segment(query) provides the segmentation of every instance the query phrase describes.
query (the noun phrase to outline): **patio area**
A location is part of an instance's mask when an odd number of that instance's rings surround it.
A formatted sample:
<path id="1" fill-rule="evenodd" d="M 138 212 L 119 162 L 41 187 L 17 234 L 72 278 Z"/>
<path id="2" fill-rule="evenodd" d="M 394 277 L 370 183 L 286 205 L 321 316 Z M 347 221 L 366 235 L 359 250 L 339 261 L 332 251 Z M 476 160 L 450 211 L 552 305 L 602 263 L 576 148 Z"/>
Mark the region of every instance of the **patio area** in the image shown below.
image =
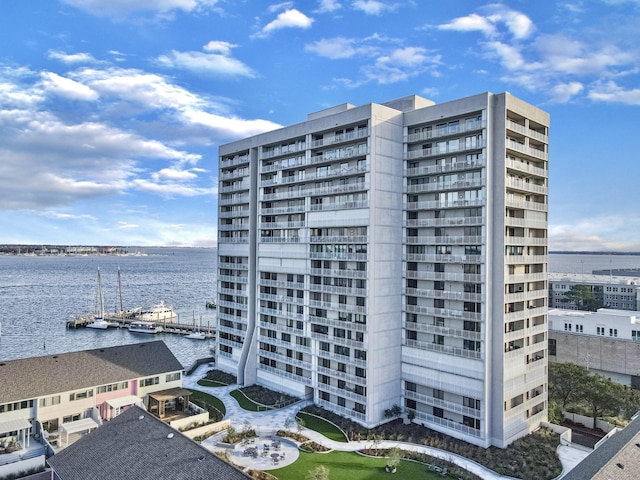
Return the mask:
<path id="1" fill-rule="evenodd" d="M 237 444 L 233 450 L 226 450 L 229 456 L 229 460 L 238 466 L 251 468 L 259 470 L 267 470 L 279 468 L 295 462 L 300 454 L 296 444 L 285 439 L 270 436 L 266 437 L 262 436 L 253 438 L 241 443 Z"/>

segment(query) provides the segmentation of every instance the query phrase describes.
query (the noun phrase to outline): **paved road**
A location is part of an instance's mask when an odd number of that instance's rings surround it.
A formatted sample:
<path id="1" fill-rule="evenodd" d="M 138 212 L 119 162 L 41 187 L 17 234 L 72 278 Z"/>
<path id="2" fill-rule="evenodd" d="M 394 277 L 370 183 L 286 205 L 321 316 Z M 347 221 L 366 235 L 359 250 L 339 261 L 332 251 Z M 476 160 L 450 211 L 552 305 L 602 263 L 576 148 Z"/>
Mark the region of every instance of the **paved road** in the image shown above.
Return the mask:
<path id="1" fill-rule="evenodd" d="M 284 429 L 285 421 L 290 418 L 295 426 L 295 416 L 298 411 L 312 402 L 301 401 L 285 408 L 263 412 L 250 412 L 241 408 L 230 392 L 237 389 L 237 385 L 222 387 L 205 387 L 198 385 L 197 381 L 205 376 L 210 367 L 203 364 L 189 376 L 183 378 L 183 387 L 204 391 L 220 399 L 226 407 L 226 416 L 236 430 L 241 430 L 248 425 L 255 429 L 259 437 L 256 445 L 270 444 L 277 430 Z M 420 452 L 458 465 L 485 480 L 501 480 L 512 479 L 494 472 L 475 462 L 447 451 L 420 445 L 394 441 L 382 441 L 377 447 L 382 448 L 398 447 L 404 450 Z M 257 458 L 253 464 L 249 458 L 243 455 L 244 447 L 238 446 L 229 453 L 232 460 L 243 466 L 250 466 L 262 470 L 278 468 L 294 462 L 298 454 L 297 446 L 291 442 L 283 442 L 285 457 L 278 465 L 271 464 L 269 456 Z M 373 446 L 371 442 L 363 441 L 343 443 L 331 440 L 315 431 L 304 428 L 302 434 L 315 442 L 334 450 L 349 451 L 356 451 Z M 560 446 L 558 452 L 565 474 L 585 457 L 591 450 L 570 446 Z M 206 440 L 201 444 L 211 451 L 221 450 L 215 443 L 226 434 L 221 433 Z"/>

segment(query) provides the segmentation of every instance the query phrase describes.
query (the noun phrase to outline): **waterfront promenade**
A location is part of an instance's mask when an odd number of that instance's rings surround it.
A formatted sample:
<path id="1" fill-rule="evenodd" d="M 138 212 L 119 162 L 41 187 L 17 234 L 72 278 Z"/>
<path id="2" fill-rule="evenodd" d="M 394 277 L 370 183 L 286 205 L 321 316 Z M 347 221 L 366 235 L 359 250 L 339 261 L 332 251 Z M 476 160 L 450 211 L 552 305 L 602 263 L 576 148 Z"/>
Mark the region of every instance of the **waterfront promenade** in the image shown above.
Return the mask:
<path id="1" fill-rule="evenodd" d="M 259 438 L 256 442 L 257 447 L 270 442 L 277 430 L 284 429 L 285 422 L 289 418 L 295 426 L 295 414 L 310 402 L 301 401 L 284 408 L 261 412 L 251 412 L 241 408 L 230 392 L 237 389 L 237 385 L 222 387 L 207 387 L 196 384 L 198 380 L 204 377 L 211 366 L 201 365 L 192 374 L 183 378 L 183 387 L 206 392 L 220 399 L 226 407 L 225 418 L 230 420 L 233 428 L 240 432 L 248 424 L 255 430 Z M 388 448 L 397 447 L 404 450 L 420 452 L 458 465 L 485 480 L 506 480 L 511 478 L 496 473 L 477 463 L 447 451 L 420 445 L 394 441 L 383 441 L 377 444 L 377 448 Z M 297 445 L 282 439 L 282 451 L 286 456 L 276 464 L 271 463 L 270 455 L 255 458 L 243 456 L 244 447 L 237 446 L 233 451 L 226 450 L 231 459 L 240 466 L 266 470 L 282 467 L 294 462 L 298 455 Z M 349 451 L 356 451 L 373 446 L 371 441 L 351 441 L 346 443 L 333 441 L 315 431 L 305 428 L 300 432 L 312 441 L 334 450 Z M 590 450 L 569 445 L 559 447 L 558 454 L 563 466 L 563 475 L 589 454 Z M 226 434 L 222 433 L 211 437 L 201 443 L 209 451 L 220 451 L 225 449 L 218 447 L 217 442 Z"/>

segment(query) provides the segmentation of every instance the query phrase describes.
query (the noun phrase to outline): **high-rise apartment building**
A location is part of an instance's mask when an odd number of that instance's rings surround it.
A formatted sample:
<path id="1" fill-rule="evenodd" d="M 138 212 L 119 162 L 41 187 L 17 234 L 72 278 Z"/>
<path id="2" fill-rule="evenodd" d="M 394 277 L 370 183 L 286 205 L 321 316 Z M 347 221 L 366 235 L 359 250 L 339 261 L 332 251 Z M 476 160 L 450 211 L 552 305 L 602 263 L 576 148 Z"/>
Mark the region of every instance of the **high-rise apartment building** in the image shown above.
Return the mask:
<path id="1" fill-rule="evenodd" d="M 317 404 L 370 427 L 386 421 L 385 411 L 398 404 L 418 423 L 481 446 L 504 446 L 535 429 L 546 416 L 547 384 L 547 197 L 548 114 L 506 93 L 498 95 L 486 93 L 437 105 L 417 95 L 358 107 L 345 104 L 309 115 L 305 122 L 223 145 L 219 149 L 218 317 L 217 360 L 219 368 L 238 374 L 239 383 L 262 385 L 313 400 Z"/>

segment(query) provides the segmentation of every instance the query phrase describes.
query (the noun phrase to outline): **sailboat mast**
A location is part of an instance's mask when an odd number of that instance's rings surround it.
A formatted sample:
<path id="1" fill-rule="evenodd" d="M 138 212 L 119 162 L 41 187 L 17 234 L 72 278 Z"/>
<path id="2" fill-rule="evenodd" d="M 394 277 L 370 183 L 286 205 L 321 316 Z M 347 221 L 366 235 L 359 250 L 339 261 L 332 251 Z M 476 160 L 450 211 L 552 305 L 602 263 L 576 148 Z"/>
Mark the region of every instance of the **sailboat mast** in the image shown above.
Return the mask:
<path id="1" fill-rule="evenodd" d="M 118 267 L 117 274 L 118 288 L 119 296 L 119 300 L 120 304 L 119 305 L 121 314 L 123 311 L 124 313 L 122 298 L 121 278 L 120 273 L 120 268 Z"/>
<path id="2" fill-rule="evenodd" d="M 97 281 L 98 293 L 98 298 L 99 308 L 98 315 L 100 319 L 102 319 L 104 315 L 104 303 L 101 285 L 101 274 L 99 266 L 98 269 Z"/>

